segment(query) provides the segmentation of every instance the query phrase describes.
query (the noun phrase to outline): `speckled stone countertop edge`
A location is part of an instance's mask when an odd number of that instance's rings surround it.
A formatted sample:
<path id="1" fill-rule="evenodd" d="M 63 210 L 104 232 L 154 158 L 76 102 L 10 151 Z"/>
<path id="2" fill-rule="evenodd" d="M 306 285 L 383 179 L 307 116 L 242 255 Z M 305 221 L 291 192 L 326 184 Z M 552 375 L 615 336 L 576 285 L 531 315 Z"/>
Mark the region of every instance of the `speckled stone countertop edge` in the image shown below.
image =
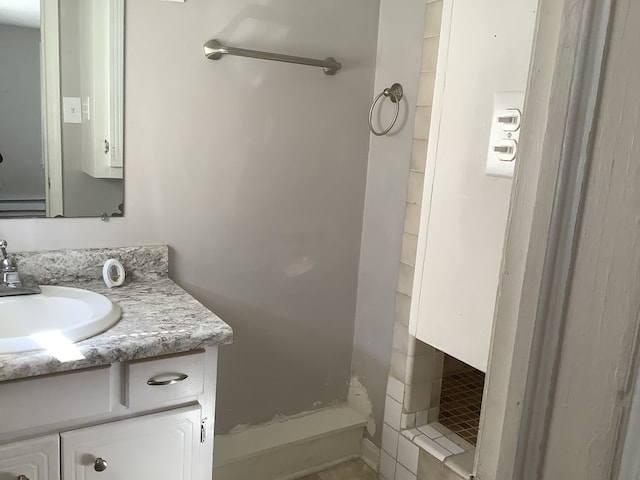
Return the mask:
<path id="1" fill-rule="evenodd" d="M 56 373 L 68 372 L 80 369 L 108 365 L 112 363 L 150 358 L 163 355 L 188 352 L 206 347 L 230 344 L 233 340 L 233 332 L 230 326 L 167 277 L 154 280 L 128 282 L 122 287 L 109 289 L 100 281 L 63 282 L 57 285 L 82 288 L 105 295 L 122 309 L 122 317 L 114 326 L 102 333 L 74 344 L 86 359 L 62 363 L 45 351 L 35 351 L 0 355 L 0 382 L 22 379 Z"/>

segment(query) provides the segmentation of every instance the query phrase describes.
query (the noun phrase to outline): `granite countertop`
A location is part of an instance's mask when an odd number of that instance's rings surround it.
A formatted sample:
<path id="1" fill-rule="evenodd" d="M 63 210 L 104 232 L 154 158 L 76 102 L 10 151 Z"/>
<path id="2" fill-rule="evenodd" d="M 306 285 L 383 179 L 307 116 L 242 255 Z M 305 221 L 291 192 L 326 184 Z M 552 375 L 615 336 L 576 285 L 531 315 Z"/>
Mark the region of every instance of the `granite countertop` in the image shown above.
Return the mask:
<path id="1" fill-rule="evenodd" d="M 0 382 L 109 364 L 114 362 L 133 360 L 189 351 L 209 346 L 229 344 L 233 340 L 232 328 L 167 277 L 129 281 L 122 287 L 110 289 L 100 280 L 82 280 L 56 283 L 57 285 L 82 288 L 105 295 L 122 309 L 122 316 L 119 322 L 105 332 L 75 344 L 86 359 L 61 363 L 45 351 L 37 351 L 0 355 Z"/>

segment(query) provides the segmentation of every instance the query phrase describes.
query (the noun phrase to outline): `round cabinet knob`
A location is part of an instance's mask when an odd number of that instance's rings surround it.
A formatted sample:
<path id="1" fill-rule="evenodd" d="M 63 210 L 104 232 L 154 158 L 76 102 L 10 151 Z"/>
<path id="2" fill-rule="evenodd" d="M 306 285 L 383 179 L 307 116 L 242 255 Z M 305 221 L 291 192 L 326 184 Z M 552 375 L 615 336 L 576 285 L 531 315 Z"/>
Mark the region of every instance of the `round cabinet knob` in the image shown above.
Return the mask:
<path id="1" fill-rule="evenodd" d="M 29 480 L 29 478 L 27 476 L 23 475 L 19 475 L 17 479 L 18 480 Z"/>
<path id="2" fill-rule="evenodd" d="M 107 461 L 99 457 L 95 459 L 94 466 L 94 470 L 97 472 L 102 472 L 107 469 L 108 464 Z"/>

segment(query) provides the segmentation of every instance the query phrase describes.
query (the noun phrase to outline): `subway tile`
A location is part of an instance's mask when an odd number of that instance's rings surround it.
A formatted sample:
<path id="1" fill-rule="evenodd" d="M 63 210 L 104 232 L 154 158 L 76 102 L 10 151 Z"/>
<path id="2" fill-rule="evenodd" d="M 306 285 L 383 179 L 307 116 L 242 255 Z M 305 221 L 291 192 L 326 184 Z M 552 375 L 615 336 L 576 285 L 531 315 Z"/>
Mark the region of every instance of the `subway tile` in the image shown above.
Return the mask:
<path id="1" fill-rule="evenodd" d="M 464 439 L 459 435 L 455 433 L 452 433 L 446 436 L 447 439 L 451 441 L 457 445 L 465 451 L 469 451 L 475 449 L 474 445 Z"/>
<path id="2" fill-rule="evenodd" d="M 399 463 L 406 467 L 409 471 L 415 474 L 417 473 L 419 449 L 413 442 L 400 435 L 398 445 L 398 455 L 397 459 Z"/>
<path id="3" fill-rule="evenodd" d="M 456 475 L 457 475 L 457 479 L 468 479 L 473 472 L 475 461 L 475 449 L 464 453 L 448 457 L 445 461 L 444 470 Z M 454 475 L 450 475 L 446 478 L 456 479 Z"/>
<path id="4" fill-rule="evenodd" d="M 420 222 L 421 209 L 420 205 L 409 203 L 407 203 L 405 211 L 405 216 L 404 231 L 408 233 L 418 235 Z"/>
<path id="5" fill-rule="evenodd" d="M 383 428 L 382 437 L 382 449 L 387 453 L 393 458 L 397 458 L 398 442 L 399 437 L 399 433 L 388 425 L 389 424 L 384 424 Z"/>
<path id="6" fill-rule="evenodd" d="M 384 414 L 384 422 L 397 431 L 400 429 L 400 424 L 402 412 L 402 406 L 400 403 L 388 396 L 387 395 L 386 400 Z"/>
<path id="7" fill-rule="evenodd" d="M 397 291 L 406 295 L 411 296 L 413 284 L 414 269 L 415 268 L 411 266 L 404 263 L 400 263 L 397 287 Z"/>
<path id="8" fill-rule="evenodd" d="M 431 393 L 430 406 L 440 405 L 441 394 L 442 388 L 442 379 L 438 379 L 436 380 L 432 380 L 431 384 L 432 386 Z"/>
<path id="9" fill-rule="evenodd" d="M 396 350 L 392 350 L 391 359 L 390 371 L 392 376 L 393 376 L 405 384 L 406 384 L 407 380 L 407 364 L 408 358 L 406 354 L 402 352 Z"/>
<path id="10" fill-rule="evenodd" d="M 434 364 L 435 356 L 431 354 L 426 354 L 424 355 L 417 355 L 412 357 L 413 359 L 411 375 L 409 384 L 431 383 L 434 375 Z"/>
<path id="11" fill-rule="evenodd" d="M 428 424 L 429 422 L 428 414 L 428 410 L 421 410 L 423 411 L 416 412 L 416 425 L 417 427 Z"/>
<path id="12" fill-rule="evenodd" d="M 411 472 L 400 464 L 399 463 L 396 467 L 396 469 L 395 480 L 416 480 L 416 474 Z"/>
<path id="13" fill-rule="evenodd" d="M 466 449 L 464 449 L 454 442 L 447 437 L 440 437 L 435 439 L 436 443 L 442 446 L 453 454 L 457 454 L 464 453 Z"/>
<path id="14" fill-rule="evenodd" d="M 408 326 L 409 322 L 410 315 L 411 297 L 408 295 L 400 293 L 396 293 L 395 312 L 395 320 L 403 324 Z"/>
<path id="15" fill-rule="evenodd" d="M 417 106 L 424 107 L 430 107 L 433 105 L 435 82 L 435 78 L 436 74 L 434 70 L 430 72 L 424 72 L 420 74 L 418 91 L 417 102 Z"/>
<path id="16" fill-rule="evenodd" d="M 452 455 L 450 451 L 443 446 L 436 442 L 436 440 L 431 439 L 425 435 L 420 435 L 414 439 L 414 443 L 437 459 L 442 462 L 448 457 Z"/>
<path id="17" fill-rule="evenodd" d="M 409 350 L 409 344 L 410 336 L 408 332 L 408 327 L 407 325 L 397 321 L 394 321 L 393 335 L 392 344 L 392 348 L 396 350 L 405 354 L 408 354 Z"/>
<path id="18" fill-rule="evenodd" d="M 379 474 L 386 480 L 394 480 L 395 478 L 396 459 L 392 457 L 387 453 L 385 451 L 381 451 L 380 464 Z"/>
<path id="19" fill-rule="evenodd" d="M 444 372 L 444 353 L 440 351 L 435 351 L 434 370 L 434 375 L 431 377 L 434 379 L 439 379 L 443 378 Z"/>
<path id="20" fill-rule="evenodd" d="M 426 166 L 426 161 L 428 145 L 428 140 L 414 139 L 412 143 L 412 150 L 410 166 L 410 170 L 416 171 L 424 173 Z"/>
<path id="21" fill-rule="evenodd" d="M 432 72 L 436 71 L 438 54 L 439 44 L 439 36 L 425 38 L 423 44 L 422 69 L 423 73 L 427 71 Z"/>
<path id="22" fill-rule="evenodd" d="M 421 432 L 416 428 L 412 428 L 410 429 L 402 430 L 401 433 L 404 437 L 411 441 L 417 436 L 421 434 Z"/>
<path id="23" fill-rule="evenodd" d="M 415 172 L 411 171 L 409 175 L 409 180 L 407 201 L 410 203 L 414 203 L 421 204 L 424 186 L 425 173 Z"/>
<path id="24" fill-rule="evenodd" d="M 439 460 L 424 450 L 421 450 L 419 456 L 418 472 L 417 476 L 418 480 L 443 480 L 443 469 L 444 465 L 442 461 Z"/>
<path id="25" fill-rule="evenodd" d="M 414 125 L 414 133 L 413 138 L 418 139 L 427 140 L 428 138 L 430 126 L 432 109 L 428 106 L 416 106 Z"/>
<path id="26" fill-rule="evenodd" d="M 440 408 L 438 405 L 437 407 L 433 407 L 429 409 L 428 410 L 428 416 L 429 420 L 428 423 L 434 422 L 439 420 L 438 419 L 440 414 Z"/>
<path id="27" fill-rule="evenodd" d="M 425 38 L 427 38 L 440 35 L 442 18 L 443 3 L 441 0 L 436 2 L 428 3 L 426 10 L 425 31 L 424 29 Z"/>
<path id="28" fill-rule="evenodd" d="M 425 382 L 423 383 L 413 384 L 405 386 L 405 391 L 404 406 L 406 411 L 413 412 L 424 411 L 431 407 L 430 401 L 431 397 L 431 382 Z"/>
<path id="29" fill-rule="evenodd" d="M 415 413 L 403 413 L 401 419 L 401 429 L 407 429 L 414 428 L 415 426 Z"/>
<path id="30" fill-rule="evenodd" d="M 418 239 L 417 235 L 409 234 L 404 232 L 401 253 L 401 261 L 411 266 L 415 266 L 417 251 L 417 247 Z"/>
<path id="31" fill-rule="evenodd" d="M 387 395 L 391 396 L 395 401 L 402 402 L 404 398 L 404 383 L 392 376 L 388 377 L 387 391 Z"/>
<path id="32" fill-rule="evenodd" d="M 444 436 L 450 435 L 453 433 L 450 429 L 438 422 L 433 422 L 432 424 L 431 422 L 432 429 L 433 428 L 439 432 Z"/>
<path id="33" fill-rule="evenodd" d="M 429 354 L 434 354 L 438 351 L 435 348 L 428 344 L 417 339 L 416 338 L 416 343 L 414 355 L 417 356 Z"/>
<path id="34" fill-rule="evenodd" d="M 434 428 L 433 424 L 427 424 L 429 425 L 425 425 L 418 427 L 417 427 L 420 432 L 433 440 L 444 436 L 443 433 Z"/>

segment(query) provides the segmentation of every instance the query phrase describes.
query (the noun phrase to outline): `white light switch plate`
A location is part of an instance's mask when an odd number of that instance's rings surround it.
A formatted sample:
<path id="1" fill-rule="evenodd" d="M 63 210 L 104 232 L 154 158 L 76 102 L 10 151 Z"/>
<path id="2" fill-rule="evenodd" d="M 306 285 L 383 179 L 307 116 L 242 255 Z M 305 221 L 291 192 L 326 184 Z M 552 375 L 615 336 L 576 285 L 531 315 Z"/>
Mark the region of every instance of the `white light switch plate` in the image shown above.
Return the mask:
<path id="1" fill-rule="evenodd" d="M 81 99 L 78 97 L 63 97 L 63 122 L 65 123 L 78 124 L 82 123 L 82 118 Z"/>
<path id="2" fill-rule="evenodd" d="M 511 127 L 503 128 L 503 126 L 498 120 L 499 116 L 509 115 L 509 110 L 515 109 L 522 112 L 524 104 L 525 92 L 517 92 L 496 92 L 494 100 L 494 106 L 492 114 L 491 127 L 487 158 L 486 171 L 486 175 L 508 178 L 512 178 L 515 170 L 515 165 L 518 159 L 517 154 L 515 155 L 515 159 L 510 161 L 501 160 L 501 154 L 494 152 L 494 147 L 499 146 L 510 145 L 514 140 L 516 147 L 513 151 L 517 152 L 521 128 L 515 130 Z"/>

